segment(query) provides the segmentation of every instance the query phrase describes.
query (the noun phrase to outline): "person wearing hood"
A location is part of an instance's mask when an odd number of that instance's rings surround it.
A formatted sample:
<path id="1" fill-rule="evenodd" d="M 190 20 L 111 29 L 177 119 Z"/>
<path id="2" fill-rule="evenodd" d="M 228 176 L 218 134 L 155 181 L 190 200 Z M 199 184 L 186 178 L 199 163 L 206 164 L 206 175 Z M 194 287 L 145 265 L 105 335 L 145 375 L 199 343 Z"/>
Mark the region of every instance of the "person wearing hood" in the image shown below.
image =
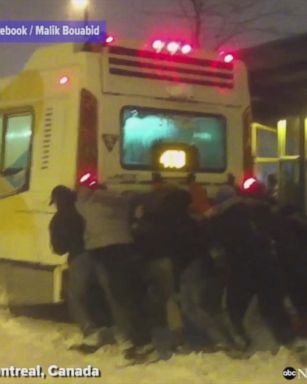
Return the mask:
<path id="1" fill-rule="evenodd" d="M 76 197 L 76 193 L 63 185 L 57 185 L 52 191 L 49 205 L 55 205 L 57 211 L 51 220 L 49 228 L 50 232 L 50 240 L 54 253 L 61 255 L 68 253 L 68 260 L 69 264 L 80 254 L 84 251 L 84 245 L 83 236 L 85 228 L 85 223 L 82 217 L 75 208 Z"/>
<path id="2" fill-rule="evenodd" d="M 245 329 L 243 320 L 249 304 L 254 296 L 257 296 L 260 313 L 270 329 L 277 342 L 283 345 L 291 345 L 295 340 L 295 336 L 291 326 L 291 321 L 288 311 L 284 304 L 284 289 L 280 266 L 280 262 L 277 257 L 276 250 L 271 234 L 274 219 L 270 204 L 263 197 L 263 189 L 261 184 L 255 186 L 246 197 L 223 203 L 218 212 L 211 222 L 214 239 L 222 246 L 224 251 L 223 258 L 225 265 L 226 306 L 230 328 L 235 339 L 243 347 L 247 347 L 251 340 Z"/>
<path id="3" fill-rule="evenodd" d="M 56 208 L 56 212 L 51 221 L 49 226 L 50 240 L 53 252 L 59 255 L 63 255 L 68 254 L 69 277 L 68 280 L 68 303 L 70 312 L 72 317 L 79 326 L 84 336 L 82 344 L 84 348 L 93 349 L 105 344 L 110 344 L 114 342 L 114 338 L 111 331 L 108 328 L 97 325 L 93 319 L 88 304 L 88 292 L 91 281 L 95 275 L 95 260 L 85 249 L 84 239 L 85 221 L 76 208 L 76 202 L 77 196 L 74 191 L 61 184 L 52 189 L 50 205 L 54 204 Z"/>

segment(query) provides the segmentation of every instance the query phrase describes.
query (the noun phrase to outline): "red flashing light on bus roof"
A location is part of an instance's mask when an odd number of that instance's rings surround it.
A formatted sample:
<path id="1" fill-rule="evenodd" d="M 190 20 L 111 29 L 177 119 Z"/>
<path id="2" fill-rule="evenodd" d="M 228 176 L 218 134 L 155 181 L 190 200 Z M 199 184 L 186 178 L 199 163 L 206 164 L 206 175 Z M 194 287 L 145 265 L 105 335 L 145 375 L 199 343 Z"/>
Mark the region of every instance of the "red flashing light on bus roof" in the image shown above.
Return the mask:
<path id="1" fill-rule="evenodd" d="M 161 40 L 155 40 L 152 44 L 152 48 L 158 52 L 162 52 L 161 51 L 164 47 L 165 46 L 165 42 L 164 42 Z"/>
<path id="2" fill-rule="evenodd" d="M 110 44 L 114 42 L 114 36 L 110 35 L 107 35 L 105 41 L 107 44 Z"/>
<path id="3" fill-rule="evenodd" d="M 225 63 L 229 64 L 233 62 L 235 58 L 233 54 L 229 52 L 222 50 L 221 52 L 220 50 L 218 54 L 219 56 L 224 62 Z"/>
<path id="4" fill-rule="evenodd" d="M 192 48 L 190 44 L 185 44 L 181 47 L 181 51 L 183 54 L 187 54 L 191 52 Z"/>
<path id="5" fill-rule="evenodd" d="M 67 76 L 64 76 L 60 77 L 58 81 L 59 85 L 63 86 L 67 84 L 68 84 L 69 80 L 69 77 Z"/>
<path id="6" fill-rule="evenodd" d="M 185 55 L 190 53 L 192 51 L 192 47 L 191 45 L 187 43 L 183 43 L 176 41 L 165 41 L 159 39 L 155 40 L 154 40 L 152 44 L 152 48 L 159 54 L 162 50 L 166 50 L 169 54 L 173 55 L 177 53 L 181 53 Z"/>
<path id="7" fill-rule="evenodd" d="M 224 56 L 224 61 L 225 63 L 229 63 L 233 62 L 234 58 L 234 56 L 230 53 L 226 54 Z"/>
<path id="8" fill-rule="evenodd" d="M 177 42 L 172 41 L 167 44 L 167 51 L 171 54 L 173 55 L 174 54 L 180 49 L 180 44 Z"/>

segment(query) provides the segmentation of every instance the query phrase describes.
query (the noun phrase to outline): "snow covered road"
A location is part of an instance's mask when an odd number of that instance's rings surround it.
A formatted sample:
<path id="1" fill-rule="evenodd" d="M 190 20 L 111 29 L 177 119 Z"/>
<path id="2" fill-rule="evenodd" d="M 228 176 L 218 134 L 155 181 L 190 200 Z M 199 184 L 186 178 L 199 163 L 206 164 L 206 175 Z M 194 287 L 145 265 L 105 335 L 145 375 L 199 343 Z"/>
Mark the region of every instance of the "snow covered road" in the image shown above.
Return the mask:
<path id="1" fill-rule="evenodd" d="M 21 368 L 41 366 L 46 374 L 46 378 L 22 378 L 18 377 L 6 378 L 0 378 L 0 384 L 30 383 L 82 384 L 87 383 L 122 384 L 231 384 L 276 384 L 288 382 L 282 377 L 282 370 L 288 366 L 303 368 L 287 350 L 283 348 L 275 355 L 268 351 L 258 352 L 246 360 L 233 359 L 222 353 L 207 354 L 199 353 L 194 353 L 187 355 L 176 355 L 169 360 L 145 366 L 141 365 L 124 367 L 126 362 L 118 346 L 108 346 L 91 355 L 84 356 L 78 352 L 68 350 L 69 346 L 79 341 L 79 332 L 75 326 L 68 324 L 62 324 L 22 317 L 12 317 L 7 311 L 0 311 L 0 336 L 1 340 L 0 359 L 0 368 L 13 366 Z M 86 367 L 90 365 L 101 370 L 101 378 L 56 378 L 48 375 L 48 368 L 51 364 L 61 367 Z M 262 348 L 268 340 L 268 331 L 258 328 L 258 340 L 262 340 Z"/>

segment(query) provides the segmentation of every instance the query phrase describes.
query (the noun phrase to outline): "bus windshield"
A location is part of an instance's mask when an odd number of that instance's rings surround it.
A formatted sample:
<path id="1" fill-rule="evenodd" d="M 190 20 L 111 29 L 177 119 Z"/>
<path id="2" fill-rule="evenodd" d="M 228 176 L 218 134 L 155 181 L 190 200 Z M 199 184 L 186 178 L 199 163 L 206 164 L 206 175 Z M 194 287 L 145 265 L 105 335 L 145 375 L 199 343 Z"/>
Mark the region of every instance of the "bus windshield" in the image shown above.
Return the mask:
<path id="1" fill-rule="evenodd" d="M 126 106 L 122 110 L 121 116 L 122 136 L 121 161 L 124 168 L 131 169 L 148 169 L 152 168 L 153 161 L 152 157 L 153 147 L 160 143 L 175 143 L 188 145 L 196 147 L 198 153 L 199 171 L 204 172 L 223 172 L 226 167 L 226 121 L 224 117 L 220 115 L 206 114 L 137 107 Z"/>

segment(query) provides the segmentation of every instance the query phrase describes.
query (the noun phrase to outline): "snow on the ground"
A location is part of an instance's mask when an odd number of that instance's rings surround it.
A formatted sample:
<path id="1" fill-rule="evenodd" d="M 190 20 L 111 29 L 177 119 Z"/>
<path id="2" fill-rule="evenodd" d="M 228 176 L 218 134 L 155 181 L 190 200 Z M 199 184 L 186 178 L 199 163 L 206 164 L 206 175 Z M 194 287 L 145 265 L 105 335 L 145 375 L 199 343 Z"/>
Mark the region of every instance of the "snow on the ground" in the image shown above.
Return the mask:
<path id="1" fill-rule="evenodd" d="M 108 346 L 91 355 L 83 355 L 78 352 L 69 350 L 68 347 L 80 339 L 79 331 L 76 326 L 20 317 L 13 317 L 6 311 L 0 311 L 0 336 L 1 340 L 0 357 L 0 367 L 33 367 L 41 365 L 46 373 L 49 366 L 55 364 L 61 367 L 85 367 L 89 365 L 99 368 L 102 374 L 101 378 L 54 378 L 48 376 L 44 379 L 40 378 L 0 378 L 0 384 L 30 383 L 81 384 L 88 383 L 119 384 L 241 384 L 278 384 L 286 381 L 282 376 L 282 370 L 286 367 L 291 366 L 298 368 L 302 366 L 287 349 L 281 347 L 275 355 L 267 350 L 271 344 L 269 333 L 261 326 L 256 327 L 253 337 L 257 336 L 258 344 L 258 351 L 248 359 L 243 360 L 230 358 L 223 353 L 192 353 L 188 355 L 176 355 L 167 361 L 163 361 L 149 365 L 141 365 L 125 367 L 125 362 L 119 346 Z"/>

